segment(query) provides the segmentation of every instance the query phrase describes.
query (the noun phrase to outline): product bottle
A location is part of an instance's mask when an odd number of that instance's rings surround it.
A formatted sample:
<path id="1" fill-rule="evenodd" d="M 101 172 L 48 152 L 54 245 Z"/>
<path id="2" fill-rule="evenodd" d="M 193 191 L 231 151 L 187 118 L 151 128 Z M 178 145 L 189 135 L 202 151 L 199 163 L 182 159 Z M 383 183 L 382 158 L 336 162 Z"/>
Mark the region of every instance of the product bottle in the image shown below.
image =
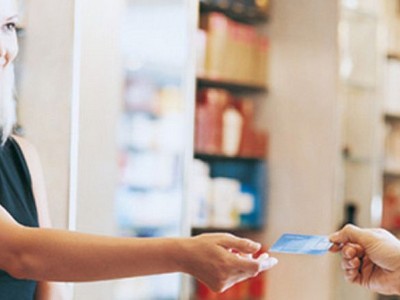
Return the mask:
<path id="1" fill-rule="evenodd" d="M 231 156 L 236 156 L 239 152 L 240 145 L 242 134 L 243 122 L 243 118 L 237 109 L 233 106 L 229 106 L 223 113 L 223 130 L 222 147 L 222 151 L 224 155 Z"/>

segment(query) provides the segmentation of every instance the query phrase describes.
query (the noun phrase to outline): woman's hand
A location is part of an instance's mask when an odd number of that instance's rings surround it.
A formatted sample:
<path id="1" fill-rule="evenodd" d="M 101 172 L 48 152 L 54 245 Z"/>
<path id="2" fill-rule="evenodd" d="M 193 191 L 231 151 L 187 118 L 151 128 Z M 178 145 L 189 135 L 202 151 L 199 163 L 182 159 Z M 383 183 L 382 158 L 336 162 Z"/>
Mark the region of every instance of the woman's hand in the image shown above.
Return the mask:
<path id="1" fill-rule="evenodd" d="M 254 259 L 253 255 L 260 250 L 261 245 L 248 239 L 242 239 L 230 234 L 204 234 L 191 238 L 183 243 L 182 262 L 182 271 L 190 274 L 207 285 L 212 291 L 222 292 L 239 282 L 257 275 L 261 272 L 271 268 L 278 263 L 276 258 L 270 257 L 265 253 Z"/>

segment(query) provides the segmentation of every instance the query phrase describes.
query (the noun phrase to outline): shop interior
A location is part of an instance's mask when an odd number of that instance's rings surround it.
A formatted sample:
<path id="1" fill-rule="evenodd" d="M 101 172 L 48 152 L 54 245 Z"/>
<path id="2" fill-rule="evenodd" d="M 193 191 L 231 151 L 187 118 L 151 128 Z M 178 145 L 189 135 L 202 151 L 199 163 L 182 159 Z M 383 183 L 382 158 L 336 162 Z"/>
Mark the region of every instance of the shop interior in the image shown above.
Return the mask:
<path id="1" fill-rule="evenodd" d="M 18 31 L 21 52 L 16 63 L 18 125 L 15 130 L 35 145 L 41 158 L 46 180 L 51 215 L 54 227 L 106 235 L 146 237 L 169 236 L 188 236 L 211 232 L 227 232 L 261 242 L 265 250 L 284 233 L 328 235 L 350 222 L 362 227 L 382 227 L 397 235 L 400 227 L 400 0 L 341 0 L 335 1 L 291 0 L 52 0 L 32 1 L 20 0 L 21 16 Z M 400 298 L 378 295 L 344 281 L 338 255 L 329 253 L 321 257 L 274 254 L 280 261 L 276 267 L 221 294 L 215 294 L 194 279 L 181 274 L 173 274 L 72 285 L 73 300 L 154 300 L 193 299 L 204 300 L 287 300 L 392 300 Z"/>

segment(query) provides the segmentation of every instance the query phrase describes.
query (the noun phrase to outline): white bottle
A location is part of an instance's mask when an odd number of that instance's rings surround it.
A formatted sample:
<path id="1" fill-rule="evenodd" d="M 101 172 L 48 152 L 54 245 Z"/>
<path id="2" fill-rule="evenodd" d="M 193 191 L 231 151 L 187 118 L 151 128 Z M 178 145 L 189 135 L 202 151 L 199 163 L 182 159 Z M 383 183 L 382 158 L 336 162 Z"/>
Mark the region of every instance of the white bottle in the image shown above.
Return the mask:
<path id="1" fill-rule="evenodd" d="M 233 107 L 228 107 L 223 114 L 223 126 L 222 147 L 222 151 L 224 155 L 229 156 L 234 156 L 238 154 L 241 140 L 243 123 L 243 118 L 239 112 Z"/>

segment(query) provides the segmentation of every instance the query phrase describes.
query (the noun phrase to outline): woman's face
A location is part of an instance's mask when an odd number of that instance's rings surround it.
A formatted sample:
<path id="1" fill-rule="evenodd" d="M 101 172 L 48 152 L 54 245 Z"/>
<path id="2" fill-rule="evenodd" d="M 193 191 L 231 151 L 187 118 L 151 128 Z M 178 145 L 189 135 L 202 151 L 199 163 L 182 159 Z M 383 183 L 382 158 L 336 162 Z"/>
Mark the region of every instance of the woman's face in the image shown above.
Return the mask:
<path id="1" fill-rule="evenodd" d="M 0 0 L 0 71 L 3 71 L 7 65 L 9 65 L 15 58 L 18 52 L 18 48 L 16 32 L 17 12 L 17 6 L 15 0 Z"/>

